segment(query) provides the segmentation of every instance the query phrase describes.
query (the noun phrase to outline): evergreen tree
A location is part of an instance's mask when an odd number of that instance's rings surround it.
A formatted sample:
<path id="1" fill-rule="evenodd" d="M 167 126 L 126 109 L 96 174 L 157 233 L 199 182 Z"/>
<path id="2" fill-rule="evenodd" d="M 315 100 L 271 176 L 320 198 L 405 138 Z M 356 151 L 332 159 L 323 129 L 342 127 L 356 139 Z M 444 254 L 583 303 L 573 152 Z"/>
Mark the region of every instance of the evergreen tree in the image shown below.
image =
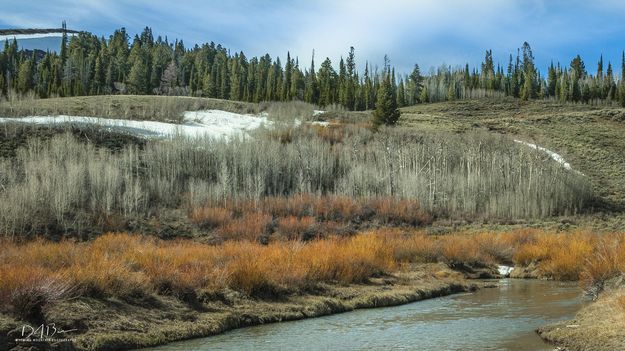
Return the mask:
<path id="1" fill-rule="evenodd" d="M 315 70 L 314 55 L 314 49 L 313 51 L 310 69 L 306 73 L 305 82 L 305 86 L 304 101 L 311 103 L 318 103 L 318 98 L 319 94 L 316 76 Z"/>
<path id="2" fill-rule="evenodd" d="M 420 98 L 423 87 L 423 78 L 421 75 L 419 65 L 415 64 L 412 72 L 409 77 L 410 91 L 410 95 L 408 100 L 410 104 L 414 104 L 418 102 L 427 102 L 420 99 Z"/>
<path id="3" fill-rule="evenodd" d="M 523 60 L 523 87 L 521 93 L 521 99 L 526 100 L 531 99 L 536 97 L 536 84 L 535 86 L 536 73 L 533 54 L 530 45 L 526 42 L 522 46 Z"/>
<path id="4" fill-rule="evenodd" d="M 18 72 L 17 85 L 17 90 L 22 94 L 26 93 L 32 89 L 33 85 L 33 78 L 32 65 L 29 60 L 25 60 L 20 64 Z"/>
<path id="5" fill-rule="evenodd" d="M 619 97 L 620 105 L 625 108 L 625 51 L 622 52 L 621 71 L 621 78 L 619 88 Z"/>
<path id="6" fill-rule="evenodd" d="M 376 108 L 373 114 L 373 124 L 376 128 L 382 125 L 394 125 L 398 122 L 400 115 L 397 104 L 397 98 L 391 80 L 391 73 L 388 65 L 388 61 L 385 57 L 385 72 L 377 94 Z"/>
<path id="7" fill-rule="evenodd" d="M 326 106 L 332 104 L 336 102 L 336 94 L 335 94 L 337 85 L 338 77 L 332 66 L 331 61 L 328 57 L 322 64 L 318 74 L 319 86 L 319 95 L 318 104 L 322 106 Z"/>
<path id="8" fill-rule="evenodd" d="M 350 47 L 350 50 L 346 62 L 347 75 L 346 79 L 345 96 L 345 106 L 350 110 L 354 110 L 355 108 L 356 88 L 358 81 L 356 74 L 355 51 L 354 47 Z"/>
<path id="9" fill-rule="evenodd" d="M 399 107 L 403 107 L 406 106 L 405 91 L 405 86 L 403 80 L 400 79 L 400 83 L 398 84 L 397 91 L 397 104 Z"/>
<path id="10" fill-rule="evenodd" d="M 550 96 L 555 96 L 556 94 L 557 77 L 557 73 L 552 61 L 548 70 L 548 74 L 547 93 Z"/>
<path id="11" fill-rule="evenodd" d="M 141 57 L 137 57 L 134 62 L 131 68 L 128 78 L 128 89 L 129 93 L 134 94 L 145 94 L 149 93 L 148 68 L 144 61 Z"/>

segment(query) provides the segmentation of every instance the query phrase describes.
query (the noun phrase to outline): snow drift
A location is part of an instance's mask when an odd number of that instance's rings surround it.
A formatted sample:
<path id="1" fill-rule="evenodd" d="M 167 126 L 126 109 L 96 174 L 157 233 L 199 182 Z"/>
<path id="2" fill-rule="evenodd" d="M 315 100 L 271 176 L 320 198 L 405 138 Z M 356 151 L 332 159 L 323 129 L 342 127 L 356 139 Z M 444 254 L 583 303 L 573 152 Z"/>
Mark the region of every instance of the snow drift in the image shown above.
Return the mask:
<path id="1" fill-rule="evenodd" d="M 94 117 L 61 115 L 57 116 L 33 116 L 17 118 L 0 118 L 0 123 L 17 122 L 44 125 L 59 125 L 66 124 L 99 126 L 111 130 L 121 131 L 147 138 L 170 138 L 176 136 L 222 138 L 227 138 L 246 135 L 249 131 L 259 128 L 264 125 L 270 126 L 272 121 L 268 121 L 266 115 L 246 115 L 218 110 L 184 112 L 183 124 L 179 124 L 151 121 L 143 121 Z"/>

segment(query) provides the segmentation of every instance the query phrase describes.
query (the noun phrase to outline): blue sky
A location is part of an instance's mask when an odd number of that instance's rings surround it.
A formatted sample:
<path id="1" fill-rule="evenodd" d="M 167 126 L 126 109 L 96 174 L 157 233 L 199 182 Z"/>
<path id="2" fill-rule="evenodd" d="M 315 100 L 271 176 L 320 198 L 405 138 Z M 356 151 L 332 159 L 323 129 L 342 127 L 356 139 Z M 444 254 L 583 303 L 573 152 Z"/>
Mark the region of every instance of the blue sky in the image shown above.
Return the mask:
<path id="1" fill-rule="evenodd" d="M 280 56 L 283 60 L 288 50 L 307 67 L 314 48 L 318 64 L 327 56 L 335 63 L 354 45 L 359 66 L 367 60 L 376 64 L 382 64 L 384 53 L 388 55 L 399 71 L 407 73 L 416 61 L 426 73 L 432 67 L 444 63 L 451 65 L 480 64 L 486 49 L 492 49 L 495 59 L 505 65 L 510 55 L 527 40 L 531 45 L 542 73 L 552 59 L 568 65 L 574 54 L 581 54 L 589 71 L 594 72 L 600 54 L 611 61 L 616 71 L 620 71 L 620 56 L 625 44 L 625 1 L 621 0 L 401 0 L 294 0 L 290 1 L 274 0 L 190 0 L 167 1 L 163 0 L 3 0 L 3 10 L 0 14 L 0 28 L 59 27 L 62 20 L 66 20 L 69 28 L 90 31 L 99 35 L 109 35 L 114 29 L 124 26 L 132 34 L 140 32 L 146 25 L 152 27 L 154 34 L 183 39 L 186 45 L 214 41 L 234 51 L 243 50 L 248 56 L 268 53 L 273 57 Z"/>

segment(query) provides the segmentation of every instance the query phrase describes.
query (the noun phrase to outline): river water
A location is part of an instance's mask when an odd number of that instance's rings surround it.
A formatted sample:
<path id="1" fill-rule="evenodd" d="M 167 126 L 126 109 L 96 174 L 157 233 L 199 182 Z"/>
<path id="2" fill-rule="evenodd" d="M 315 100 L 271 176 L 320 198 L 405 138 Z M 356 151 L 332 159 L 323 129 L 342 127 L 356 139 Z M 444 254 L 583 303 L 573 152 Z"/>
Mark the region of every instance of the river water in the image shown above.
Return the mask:
<path id="1" fill-rule="evenodd" d="M 564 319 L 572 318 L 583 303 L 579 287 L 574 284 L 549 281 L 504 279 L 494 282 L 498 287 L 481 289 L 474 293 L 466 293 L 426 300 L 395 307 L 367 309 L 317 318 L 257 326 L 235 330 L 216 336 L 174 343 L 149 349 L 153 351 L 271 350 L 474 350 L 542 351 L 555 349 L 538 338 L 534 330 L 540 326 Z"/>

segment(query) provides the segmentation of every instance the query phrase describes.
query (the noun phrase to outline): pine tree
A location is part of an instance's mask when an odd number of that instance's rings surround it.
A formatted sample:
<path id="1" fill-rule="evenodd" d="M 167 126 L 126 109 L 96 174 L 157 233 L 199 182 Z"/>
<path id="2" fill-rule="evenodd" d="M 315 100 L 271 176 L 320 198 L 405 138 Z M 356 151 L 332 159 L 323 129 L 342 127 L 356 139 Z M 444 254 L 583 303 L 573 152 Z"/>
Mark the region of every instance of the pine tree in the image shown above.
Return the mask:
<path id="1" fill-rule="evenodd" d="M 397 103 L 398 107 L 402 107 L 406 106 L 405 92 L 405 88 L 404 83 L 402 79 L 401 78 L 397 88 Z"/>
<path id="2" fill-rule="evenodd" d="M 318 103 L 318 98 L 319 94 L 316 75 L 314 59 L 314 49 L 313 51 L 310 69 L 306 72 L 305 83 L 305 88 L 304 99 L 305 101 L 313 104 Z"/>
<path id="3" fill-rule="evenodd" d="M 287 52 L 287 60 L 285 66 L 285 76 L 283 88 L 281 94 L 283 101 L 289 101 L 293 99 L 292 90 L 293 63 L 290 56 L 290 52 Z"/>
<path id="4" fill-rule="evenodd" d="M 373 124 L 375 128 L 379 127 L 381 125 L 394 125 L 398 122 L 400 115 L 397 104 L 397 98 L 391 80 L 391 73 L 388 65 L 388 61 L 385 57 L 385 72 L 377 94 L 376 108 L 373 114 Z"/>
<path id="5" fill-rule="evenodd" d="M 604 78 L 603 77 L 603 57 L 601 53 L 601 55 L 598 63 L 597 72 L 597 77 L 600 79 Z"/>
<path id="6" fill-rule="evenodd" d="M 485 59 L 482 65 L 482 88 L 492 90 L 494 87 L 494 77 L 495 79 L 494 65 L 492 55 L 492 50 L 487 50 L 485 55 Z"/>
<path id="7" fill-rule="evenodd" d="M 342 56 L 339 63 L 339 69 L 337 86 L 338 94 L 338 102 L 343 106 L 347 106 L 347 73 L 344 61 Z"/>
<path id="8" fill-rule="evenodd" d="M 419 65 L 415 63 L 413 70 L 409 76 L 409 80 L 411 89 L 411 93 L 408 101 L 412 104 L 419 102 L 425 102 L 420 99 L 421 91 L 423 88 L 423 78 L 421 75 Z"/>
<path id="9" fill-rule="evenodd" d="M 370 76 L 369 68 L 369 64 L 367 61 L 365 67 L 363 92 L 364 98 L 364 109 L 367 110 L 374 108 L 375 96 L 375 91 L 373 86 L 373 82 Z"/>
<path id="10" fill-rule="evenodd" d="M 33 86 L 33 82 L 32 78 L 33 78 L 32 66 L 30 60 L 24 60 L 19 66 L 17 82 L 17 89 L 20 93 L 24 94 L 31 90 Z"/>
<path id="11" fill-rule="evenodd" d="M 581 55 L 577 55 L 571 62 L 570 66 L 572 71 L 571 73 L 579 79 L 583 79 L 586 77 L 587 73 L 585 69 L 585 65 L 583 61 L 580 56 Z"/>
<path id="12" fill-rule="evenodd" d="M 299 67 L 299 63 L 297 58 L 296 60 L 293 69 L 290 92 L 292 99 L 304 100 L 304 86 L 305 88 L 304 76 Z"/>
<path id="13" fill-rule="evenodd" d="M 345 96 L 345 106 L 350 110 L 354 110 L 355 108 L 356 87 L 358 83 L 356 75 L 355 60 L 355 51 L 354 47 L 350 47 L 350 50 L 346 62 L 347 75 L 346 79 Z"/>
<path id="14" fill-rule="evenodd" d="M 337 90 L 337 85 L 338 77 L 332 66 L 331 61 L 328 57 L 322 64 L 318 74 L 319 86 L 319 97 L 318 104 L 322 106 L 326 106 L 335 103 L 337 97 L 335 93 Z"/>
<path id="15" fill-rule="evenodd" d="M 103 93 L 103 89 L 105 84 L 105 70 L 102 55 L 98 55 L 96 59 L 95 67 L 94 72 L 94 76 L 92 80 L 91 89 L 90 94 L 95 95 Z"/>
<path id="16" fill-rule="evenodd" d="M 621 78 L 619 88 L 619 97 L 620 105 L 625 108 L 625 51 L 622 52 L 621 73 Z"/>
<path id="17" fill-rule="evenodd" d="M 523 85 L 521 93 L 521 99 L 526 100 L 531 99 L 536 97 L 536 87 L 535 85 L 536 73 L 533 54 L 530 45 L 526 42 L 522 46 L 523 58 Z"/>
<path id="18" fill-rule="evenodd" d="M 557 76 L 556 70 L 554 66 L 552 61 L 548 70 L 548 74 L 547 93 L 550 96 L 555 96 L 556 94 Z"/>
<path id="19" fill-rule="evenodd" d="M 134 62 L 131 68 L 128 78 L 128 89 L 129 93 L 134 94 L 147 94 L 149 89 L 148 85 L 149 83 L 148 78 L 148 70 L 147 66 L 144 61 L 139 57 L 137 57 Z"/>

